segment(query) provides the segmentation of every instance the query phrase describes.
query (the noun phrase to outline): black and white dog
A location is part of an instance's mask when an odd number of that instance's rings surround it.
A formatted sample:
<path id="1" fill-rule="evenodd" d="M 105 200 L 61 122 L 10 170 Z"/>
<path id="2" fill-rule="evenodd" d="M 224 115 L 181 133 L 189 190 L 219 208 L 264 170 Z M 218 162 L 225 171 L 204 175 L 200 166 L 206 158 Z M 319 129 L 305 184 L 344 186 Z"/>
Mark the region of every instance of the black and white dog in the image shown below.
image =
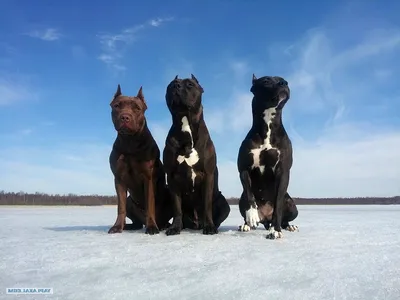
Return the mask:
<path id="1" fill-rule="evenodd" d="M 294 220 L 298 214 L 297 208 L 293 200 L 287 192 L 292 164 L 292 145 L 282 123 L 282 111 L 290 96 L 290 90 L 287 82 L 284 78 L 265 76 L 258 79 L 253 74 L 252 86 L 250 90 L 253 94 L 252 107 L 253 122 L 250 130 L 241 145 L 239 150 L 237 164 L 243 189 L 239 204 L 240 212 L 244 219 L 245 223 L 239 227 L 239 231 L 248 231 L 257 227 L 261 222 L 268 231 L 267 238 L 274 239 L 282 237 L 282 228 L 292 231 L 298 230 L 297 226 L 289 225 L 290 221 Z"/>

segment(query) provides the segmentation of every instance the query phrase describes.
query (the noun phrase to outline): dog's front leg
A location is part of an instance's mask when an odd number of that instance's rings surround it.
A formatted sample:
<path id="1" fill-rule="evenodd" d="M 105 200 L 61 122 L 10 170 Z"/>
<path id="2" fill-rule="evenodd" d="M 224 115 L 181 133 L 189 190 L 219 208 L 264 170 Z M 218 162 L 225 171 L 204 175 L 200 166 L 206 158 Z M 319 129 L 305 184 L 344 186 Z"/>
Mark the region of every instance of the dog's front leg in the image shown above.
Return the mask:
<path id="1" fill-rule="evenodd" d="M 120 233 L 123 231 L 125 223 L 126 215 L 126 209 L 127 191 L 127 187 L 120 182 L 116 177 L 114 180 L 118 201 L 118 213 L 117 218 L 114 225 L 109 229 L 108 233 Z"/>
<path id="2" fill-rule="evenodd" d="M 155 197 L 154 193 L 153 170 L 153 166 L 149 167 L 148 176 L 145 177 L 144 182 L 144 187 L 146 203 L 146 229 L 145 233 L 152 235 L 160 233 L 155 220 Z"/>
<path id="3" fill-rule="evenodd" d="M 203 230 L 203 234 L 210 235 L 216 234 L 219 232 L 218 231 L 213 221 L 213 217 L 212 211 L 213 201 L 214 179 L 214 172 L 209 172 L 211 173 L 206 174 L 204 179 L 202 195 L 203 195 L 204 207 L 204 218 L 203 225 L 204 223 Z"/>
<path id="4" fill-rule="evenodd" d="M 169 185 L 170 194 L 174 211 L 174 215 L 172 224 L 166 231 L 166 235 L 175 235 L 180 234 L 181 231 L 183 227 L 182 214 L 182 200 L 181 195 L 179 191 L 179 188 L 177 188 L 173 185 Z"/>
<path id="5" fill-rule="evenodd" d="M 251 180 L 249 172 L 247 170 L 240 172 L 240 179 L 244 192 L 244 205 L 246 210 L 245 213 L 245 224 L 239 227 L 239 231 L 249 231 L 250 229 L 254 229 L 259 225 L 260 219 L 257 205 L 255 199 L 254 195 L 251 189 Z"/>
<path id="6" fill-rule="evenodd" d="M 288 170 L 284 170 L 280 167 L 278 167 L 275 174 L 277 186 L 276 187 L 276 198 L 273 215 L 272 220 L 272 226 L 269 231 L 266 237 L 268 239 L 275 239 L 280 238 L 283 236 L 281 227 L 282 223 L 282 219 L 283 211 L 285 200 L 285 195 L 286 195 L 289 182 L 290 175 Z"/>

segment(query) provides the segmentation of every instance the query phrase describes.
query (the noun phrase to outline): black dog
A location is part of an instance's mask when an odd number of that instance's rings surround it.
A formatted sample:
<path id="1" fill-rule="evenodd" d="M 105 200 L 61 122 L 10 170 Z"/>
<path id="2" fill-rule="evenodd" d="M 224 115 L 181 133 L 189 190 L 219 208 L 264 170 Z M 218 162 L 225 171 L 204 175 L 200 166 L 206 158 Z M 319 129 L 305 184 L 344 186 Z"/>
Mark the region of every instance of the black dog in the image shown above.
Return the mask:
<path id="1" fill-rule="evenodd" d="M 253 74 L 252 86 L 250 90 L 253 94 L 252 107 L 253 122 L 250 130 L 241 145 L 239 150 L 237 163 L 243 190 L 239 204 L 239 209 L 245 221 L 244 225 L 240 226 L 238 230 L 245 231 L 255 228 L 261 222 L 269 232 L 267 238 L 273 239 L 282 237 L 281 227 L 292 231 L 296 230 L 298 226 L 290 226 L 289 222 L 295 219 L 298 214 L 297 208 L 293 200 L 287 192 L 292 164 L 292 145 L 282 123 L 282 111 L 290 96 L 290 90 L 287 81 L 280 77 L 265 76 L 258 79 Z M 271 221 L 273 226 L 270 228 Z"/>
<path id="2" fill-rule="evenodd" d="M 178 76 L 168 85 L 166 93 L 166 102 L 172 117 L 172 125 L 168 134 L 163 155 L 163 161 L 171 197 L 175 209 L 173 222 L 170 228 L 166 231 L 167 235 L 179 234 L 182 228 L 203 229 L 203 234 L 216 234 L 220 225 L 228 216 L 230 212 L 230 207 L 225 198 L 218 189 L 218 173 L 216 152 L 203 117 L 202 95 L 204 91 L 195 77 L 191 74 L 191 79 L 179 79 Z"/>

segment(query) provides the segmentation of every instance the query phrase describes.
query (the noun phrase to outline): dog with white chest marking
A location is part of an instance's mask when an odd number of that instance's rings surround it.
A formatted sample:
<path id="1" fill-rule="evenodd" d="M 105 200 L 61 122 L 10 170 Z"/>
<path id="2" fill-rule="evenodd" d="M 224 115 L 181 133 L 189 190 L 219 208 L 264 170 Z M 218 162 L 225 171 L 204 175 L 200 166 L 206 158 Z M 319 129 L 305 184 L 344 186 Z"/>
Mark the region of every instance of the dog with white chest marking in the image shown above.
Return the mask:
<path id="1" fill-rule="evenodd" d="M 260 222 L 268 231 L 267 238 L 274 239 L 282 237 L 282 228 L 291 231 L 298 230 L 297 226 L 289 225 L 298 215 L 297 207 L 287 191 L 289 183 L 290 171 L 293 162 L 292 153 L 292 145 L 283 125 L 282 120 L 282 111 L 290 96 L 290 89 L 286 80 L 281 77 L 265 76 L 257 79 L 253 74 L 252 86 L 250 90 L 254 96 L 252 102 L 252 113 L 253 119 L 252 126 L 240 147 L 238 155 L 237 165 L 243 190 L 239 203 L 240 212 L 244 220 L 244 224 L 239 227 L 239 231 L 248 231 L 257 227 Z"/>
<path id="2" fill-rule="evenodd" d="M 218 233 L 218 228 L 230 213 L 230 207 L 225 198 L 219 190 L 217 160 L 216 151 L 203 117 L 202 95 L 204 90 L 192 73 L 191 78 L 181 79 L 177 77 L 169 83 L 166 93 L 166 102 L 172 117 L 172 125 L 167 136 L 163 156 L 163 161 L 174 211 L 173 223 L 166 232 L 167 235 L 175 235 L 180 233 L 183 228 L 202 229 L 204 234 L 210 235 Z"/>

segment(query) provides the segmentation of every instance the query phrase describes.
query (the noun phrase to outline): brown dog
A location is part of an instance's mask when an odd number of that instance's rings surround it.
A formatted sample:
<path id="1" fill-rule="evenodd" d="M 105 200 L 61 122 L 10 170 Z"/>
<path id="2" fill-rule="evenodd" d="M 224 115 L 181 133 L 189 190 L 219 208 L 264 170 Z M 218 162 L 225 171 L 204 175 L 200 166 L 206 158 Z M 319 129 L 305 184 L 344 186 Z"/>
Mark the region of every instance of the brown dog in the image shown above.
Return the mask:
<path id="1" fill-rule="evenodd" d="M 112 110 L 111 114 L 114 127 L 118 133 L 109 160 L 111 169 L 114 176 L 115 187 L 118 199 L 118 215 L 114 225 L 110 228 L 109 233 L 118 233 L 124 230 L 126 216 L 132 220 L 131 229 L 141 229 L 145 223 L 147 233 L 152 235 L 158 233 L 169 225 L 168 221 L 172 218 L 172 207 L 168 204 L 169 198 L 163 165 L 160 159 L 160 151 L 147 125 L 145 114 L 147 107 L 141 87 L 136 97 L 123 96 L 119 84 L 111 104 Z M 126 198 L 129 190 L 130 197 Z"/>

